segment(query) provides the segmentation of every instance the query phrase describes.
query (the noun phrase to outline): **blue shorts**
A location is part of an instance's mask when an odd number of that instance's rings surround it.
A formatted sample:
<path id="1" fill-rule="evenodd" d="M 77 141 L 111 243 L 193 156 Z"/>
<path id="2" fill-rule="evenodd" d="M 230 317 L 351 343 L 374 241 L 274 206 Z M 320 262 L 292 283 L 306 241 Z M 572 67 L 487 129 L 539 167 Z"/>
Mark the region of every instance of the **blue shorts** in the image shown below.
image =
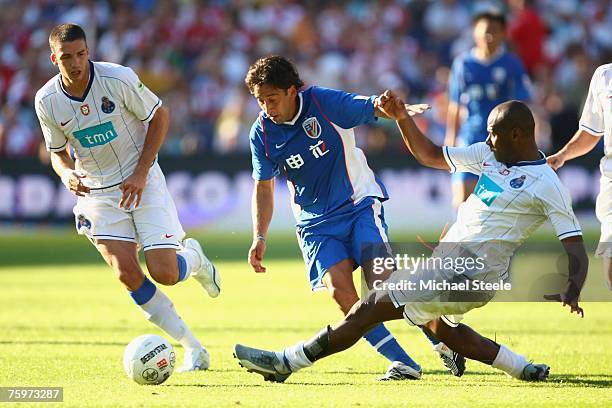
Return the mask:
<path id="1" fill-rule="evenodd" d="M 326 223 L 325 227 L 311 228 L 298 228 L 297 235 L 312 290 L 319 290 L 323 288 L 322 278 L 329 268 L 346 259 L 354 260 L 354 270 L 365 262 L 379 256 L 387 256 L 385 248 L 388 241 L 387 232 L 388 228 L 384 218 L 384 210 L 381 202 L 375 198 L 365 198 L 353 212 L 335 218 L 332 223 Z M 384 250 L 384 254 L 378 253 Z"/>

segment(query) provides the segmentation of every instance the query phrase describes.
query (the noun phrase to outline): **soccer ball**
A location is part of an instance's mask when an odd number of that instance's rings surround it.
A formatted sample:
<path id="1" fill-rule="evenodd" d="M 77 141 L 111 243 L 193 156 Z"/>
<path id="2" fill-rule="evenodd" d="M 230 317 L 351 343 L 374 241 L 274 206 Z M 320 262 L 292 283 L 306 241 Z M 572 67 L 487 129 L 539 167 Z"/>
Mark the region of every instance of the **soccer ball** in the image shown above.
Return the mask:
<path id="1" fill-rule="evenodd" d="M 140 384 L 160 384 L 167 380 L 173 372 L 175 364 L 175 353 L 171 344 L 163 338 L 157 335 L 147 334 L 138 337 L 131 341 L 127 346 L 124 352 L 123 362 L 125 371 L 130 379 Z"/>

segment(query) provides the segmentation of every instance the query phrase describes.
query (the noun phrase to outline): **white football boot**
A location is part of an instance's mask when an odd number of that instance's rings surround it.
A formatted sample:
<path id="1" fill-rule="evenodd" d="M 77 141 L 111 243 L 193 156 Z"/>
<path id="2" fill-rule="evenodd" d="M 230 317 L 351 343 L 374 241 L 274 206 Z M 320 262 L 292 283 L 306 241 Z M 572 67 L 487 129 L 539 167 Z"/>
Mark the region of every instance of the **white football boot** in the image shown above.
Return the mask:
<path id="1" fill-rule="evenodd" d="M 208 353 L 206 349 L 203 347 L 196 349 L 186 349 L 184 355 L 184 361 L 183 366 L 176 369 L 176 372 L 185 372 L 207 370 L 210 364 L 210 358 Z"/>
<path id="2" fill-rule="evenodd" d="M 192 249 L 198 254 L 200 261 L 200 265 L 191 272 L 191 276 L 199 282 L 206 291 L 210 297 L 216 298 L 215 297 L 219 296 L 221 288 L 220 285 L 220 276 L 214 265 L 205 255 L 199 242 L 191 237 L 183 241 L 184 247 Z"/>

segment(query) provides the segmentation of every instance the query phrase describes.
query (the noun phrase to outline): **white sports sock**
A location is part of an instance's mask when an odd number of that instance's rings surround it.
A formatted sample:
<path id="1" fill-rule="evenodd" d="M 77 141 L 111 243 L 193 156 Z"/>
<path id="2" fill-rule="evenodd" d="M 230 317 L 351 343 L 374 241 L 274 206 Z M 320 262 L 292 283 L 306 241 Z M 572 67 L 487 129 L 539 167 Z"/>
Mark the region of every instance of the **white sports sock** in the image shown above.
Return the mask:
<path id="1" fill-rule="evenodd" d="M 187 277 L 193 271 L 198 269 L 200 266 L 200 259 L 198 253 L 194 250 L 190 248 L 184 248 L 179 251 L 177 251 L 177 255 L 181 255 L 185 259 L 187 266 Z"/>
<path id="2" fill-rule="evenodd" d="M 177 313 L 171 300 L 157 287 L 154 295 L 148 302 L 139 306 L 148 320 L 155 324 L 163 330 L 175 340 L 188 349 L 202 348 L 201 344 L 194 336 L 186 324 Z"/>
<path id="3" fill-rule="evenodd" d="M 520 378 L 522 374 L 524 368 L 529 364 L 525 357 L 517 354 L 512 351 L 503 345 L 500 345 L 499 351 L 495 359 L 492 364 L 492 367 L 496 368 L 503 371 L 509 375 L 515 378 Z"/>
<path id="4" fill-rule="evenodd" d="M 287 348 L 281 352 L 276 352 L 277 358 L 286 365 L 288 361 L 290 370 L 294 372 L 306 367 L 312 366 L 314 364 L 306 356 L 304 352 L 304 344 L 305 343 L 301 342 Z"/>

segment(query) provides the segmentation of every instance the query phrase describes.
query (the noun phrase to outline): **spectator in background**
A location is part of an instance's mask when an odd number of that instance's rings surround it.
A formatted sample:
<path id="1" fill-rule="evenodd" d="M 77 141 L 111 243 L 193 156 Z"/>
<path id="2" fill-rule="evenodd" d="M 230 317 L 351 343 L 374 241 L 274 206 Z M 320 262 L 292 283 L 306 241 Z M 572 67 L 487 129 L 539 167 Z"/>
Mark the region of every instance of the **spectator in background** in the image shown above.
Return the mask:
<path id="1" fill-rule="evenodd" d="M 449 82 L 449 103 L 445 146 L 467 146 L 477 142 L 483 142 L 488 136 L 487 118 L 492 109 L 500 103 L 513 99 L 525 101 L 529 99 L 529 80 L 519 59 L 505 50 L 504 44 L 506 27 L 505 17 L 496 10 L 488 11 L 478 12 L 473 18 L 473 33 L 475 46 L 472 50 L 457 57 L 453 62 Z M 471 173 L 464 172 L 452 174 L 453 206 L 456 208 L 470 196 L 479 178 Z M 462 120 L 463 110 L 467 110 L 467 116 Z"/>
<path id="2" fill-rule="evenodd" d="M 175 124 L 162 154 L 183 155 L 245 151 L 249 148 L 240 143 L 227 143 L 227 135 L 219 133 L 227 116 L 220 116 L 221 112 L 252 109 L 251 102 L 238 102 L 232 96 L 238 93 L 249 62 L 265 54 L 281 53 L 299 62 L 306 84 L 322 78 L 338 88 L 375 94 L 392 82 L 399 82 L 415 101 L 424 98 L 436 87 L 435 73 L 438 67 L 448 67 L 453 57 L 471 47 L 469 12 L 483 1 L 449 0 L 389 0 L 373 2 L 340 0 L 334 2 L 279 0 L 261 2 L 220 0 L 213 1 L 143 0 L 69 0 L 58 2 L 36 0 L 0 1 L 0 111 L 9 103 L 24 119 L 32 116 L 33 93 L 53 74 L 48 66 L 47 34 L 57 23 L 87 21 L 92 58 L 132 66 L 151 88 L 157 88 L 161 98 L 189 102 L 184 124 Z M 564 109 L 563 70 L 568 49 L 577 43 L 591 66 L 610 61 L 612 53 L 612 16 L 609 0 L 533 0 L 521 8 L 522 1 L 508 0 L 511 11 L 510 38 L 527 66 L 540 93 L 535 96 L 542 106 L 557 105 L 540 102 L 557 99 Z M 537 14 L 551 34 L 543 39 L 543 64 L 533 72 L 531 58 L 520 50 L 534 46 L 534 37 L 525 39 L 514 32 L 514 26 L 532 29 L 534 24 L 520 25 L 529 9 Z M 388 143 L 382 151 L 389 151 L 400 138 L 394 127 L 383 127 Z M 221 99 L 213 102 L 199 99 L 210 97 L 213 93 L 223 95 Z M 249 130 L 240 126 L 238 141 L 246 138 Z M 38 127 L 26 119 L 23 123 L 39 135 Z M 380 148 L 380 136 L 375 141 L 362 143 Z M 431 125 L 432 115 L 427 115 L 424 120 Z M 551 113 L 543 110 L 545 122 Z M 236 107 L 236 102 L 247 106 Z"/>
<path id="3" fill-rule="evenodd" d="M 508 5 L 511 11 L 508 32 L 509 41 L 524 64 L 528 73 L 533 74 L 545 61 L 543 49 L 543 45 L 546 37 L 546 27 L 536 10 L 532 9 L 530 0 L 509 0 Z"/>

